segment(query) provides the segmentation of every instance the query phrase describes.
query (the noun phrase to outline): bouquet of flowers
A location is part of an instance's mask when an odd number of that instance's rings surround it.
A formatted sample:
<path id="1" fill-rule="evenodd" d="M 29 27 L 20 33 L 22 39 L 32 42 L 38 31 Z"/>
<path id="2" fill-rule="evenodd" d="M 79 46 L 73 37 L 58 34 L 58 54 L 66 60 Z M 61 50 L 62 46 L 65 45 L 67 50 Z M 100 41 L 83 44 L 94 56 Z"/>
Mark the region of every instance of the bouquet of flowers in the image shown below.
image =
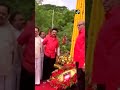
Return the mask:
<path id="1" fill-rule="evenodd" d="M 54 71 L 53 71 L 51 76 L 49 80 L 50 85 L 59 90 L 63 90 L 69 87 L 70 87 L 77 82 L 77 76 L 76 71 L 77 73 L 75 63 L 73 63 L 70 57 L 62 56 L 60 56 L 57 61 L 57 65 L 58 63 L 61 67 Z"/>
<path id="2" fill-rule="evenodd" d="M 73 63 L 75 64 L 72 59 L 71 56 L 63 55 L 58 57 L 57 56 L 56 63 L 55 62 L 54 66 L 59 69 L 68 64 Z"/>

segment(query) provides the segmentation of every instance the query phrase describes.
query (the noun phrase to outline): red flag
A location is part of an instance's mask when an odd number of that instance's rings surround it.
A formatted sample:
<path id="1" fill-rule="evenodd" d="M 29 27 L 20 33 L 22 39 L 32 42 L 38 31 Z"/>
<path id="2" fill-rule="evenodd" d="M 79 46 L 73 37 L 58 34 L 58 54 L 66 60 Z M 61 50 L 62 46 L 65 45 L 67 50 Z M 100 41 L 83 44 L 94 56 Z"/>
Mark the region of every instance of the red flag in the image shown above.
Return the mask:
<path id="1" fill-rule="evenodd" d="M 51 32 L 51 28 L 49 28 L 48 30 L 48 34 L 49 36 Z"/>
<path id="2" fill-rule="evenodd" d="M 62 41 L 63 46 L 65 44 L 66 44 L 67 39 L 66 35 L 64 35 Z"/>

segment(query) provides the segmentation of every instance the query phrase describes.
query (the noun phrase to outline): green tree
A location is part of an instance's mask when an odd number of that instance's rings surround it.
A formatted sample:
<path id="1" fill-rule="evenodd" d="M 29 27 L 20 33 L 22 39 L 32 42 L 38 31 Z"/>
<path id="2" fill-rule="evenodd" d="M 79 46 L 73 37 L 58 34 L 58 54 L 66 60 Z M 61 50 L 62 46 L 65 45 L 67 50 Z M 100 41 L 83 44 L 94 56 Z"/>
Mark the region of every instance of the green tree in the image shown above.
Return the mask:
<path id="1" fill-rule="evenodd" d="M 59 30 L 58 36 L 59 38 L 61 49 L 64 51 L 69 51 L 70 49 L 70 43 L 66 44 L 68 45 L 63 46 L 62 43 L 62 39 L 65 34 L 66 34 L 67 37 L 69 41 L 70 42 L 72 35 L 71 37 L 73 29 L 74 13 L 75 15 L 74 10 L 68 10 L 67 7 L 64 6 L 60 7 L 62 6 L 49 5 L 51 4 L 43 5 L 38 5 L 37 2 L 35 8 L 36 14 L 36 26 L 38 26 L 41 30 L 46 32 L 46 33 L 48 32 L 48 28 L 51 27 L 52 27 L 52 19 L 53 9 L 54 11 L 54 27 L 57 27 Z"/>

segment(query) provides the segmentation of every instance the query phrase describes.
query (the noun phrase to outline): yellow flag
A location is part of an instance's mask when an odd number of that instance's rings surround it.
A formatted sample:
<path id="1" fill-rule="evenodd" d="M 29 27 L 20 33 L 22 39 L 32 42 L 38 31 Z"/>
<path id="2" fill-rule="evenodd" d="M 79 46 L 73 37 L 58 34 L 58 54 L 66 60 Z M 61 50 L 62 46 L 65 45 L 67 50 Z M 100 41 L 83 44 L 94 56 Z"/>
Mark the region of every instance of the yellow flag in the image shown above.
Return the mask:
<path id="1" fill-rule="evenodd" d="M 87 73 L 90 77 L 91 76 L 93 61 L 93 57 L 95 45 L 98 33 L 102 24 L 104 20 L 104 10 L 102 2 L 102 0 L 93 0 L 92 8 L 91 13 L 90 24 L 88 34 L 88 38 L 87 45 L 88 43 L 87 48 L 86 63 L 86 75 Z"/>
<path id="2" fill-rule="evenodd" d="M 72 36 L 71 49 L 70 54 L 72 58 L 74 55 L 74 47 L 76 39 L 78 35 L 78 29 L 77 25 L 80 20 L 85 20 L 85 0 L 77 0 L 76 11 L 75 18 L 74 16 L 74 21 L 73 32 Z"/>

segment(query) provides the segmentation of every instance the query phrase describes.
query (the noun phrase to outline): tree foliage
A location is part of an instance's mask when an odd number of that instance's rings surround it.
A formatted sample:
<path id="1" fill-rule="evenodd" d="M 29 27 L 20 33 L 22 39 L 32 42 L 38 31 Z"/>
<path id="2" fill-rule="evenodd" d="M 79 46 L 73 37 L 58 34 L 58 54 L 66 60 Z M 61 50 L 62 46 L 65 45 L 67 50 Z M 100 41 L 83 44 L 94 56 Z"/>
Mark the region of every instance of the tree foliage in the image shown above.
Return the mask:
<path id="1" fill-rule="evenodd" d="M 60 41 L 61 49 L 67 51 L 65 50 L 70 50 L 71 39 L 73 30 L 74 16 L 75 15 L 74 10 L 68 10 L 67 7 L 63 6 L 63 7 L 47 4 L 48 5 L 38 5 L 37 2 L 35 6 L 36 16 L 36 26 L 38 26 L 41 30 L 46 32 L 47 33 L 49 28 L 51 28 L 52 24 L 51 25 L 52 21 L 52 16 L 53 10 L 55 11 L 54 24 L 54 26 L 58 28 L 59 30 L 58 36 Z M 91 9 L 92 5 L 92 0 L 87 0 L 86 3 L 86 16 L 85 14 L 86 18 L 86 38 L 87 40 L 88 31 L 87 33 L 88 29 L 90 20 Z M 66 34 L 69 43 L 68 44 L 64 46 L 63 44 L 62 46 L 62 39 L 65 34 Z"/>
<path id="2" fill-rule="evenodd" d="M 52 19 L 53 9 L 54 11 L 54 27 L 57 27 L 59 30 L 58 35 L 60 43 L 61 48 L 63 51 L 70 50 L 70 43 L 69 43 L 71 40 L 73 28 L 74 16 L 75 12 L 74 14 L 74 10 L 68 10 L 67 7 L 63 6 L 62 7 L 48 4 L 46 5 L 38 5 L 37 2 L 35 7 L 36 17 L 36 26 L 40 28 L 41 30 L 46 32 L 47 34 L 48 30 L 48 29 L 52 27 Z M 62 39 L 65 34 L 66 34 L 68 42 L 66 46 L 65 44 L 64 48 L 62 44 Z"/>

